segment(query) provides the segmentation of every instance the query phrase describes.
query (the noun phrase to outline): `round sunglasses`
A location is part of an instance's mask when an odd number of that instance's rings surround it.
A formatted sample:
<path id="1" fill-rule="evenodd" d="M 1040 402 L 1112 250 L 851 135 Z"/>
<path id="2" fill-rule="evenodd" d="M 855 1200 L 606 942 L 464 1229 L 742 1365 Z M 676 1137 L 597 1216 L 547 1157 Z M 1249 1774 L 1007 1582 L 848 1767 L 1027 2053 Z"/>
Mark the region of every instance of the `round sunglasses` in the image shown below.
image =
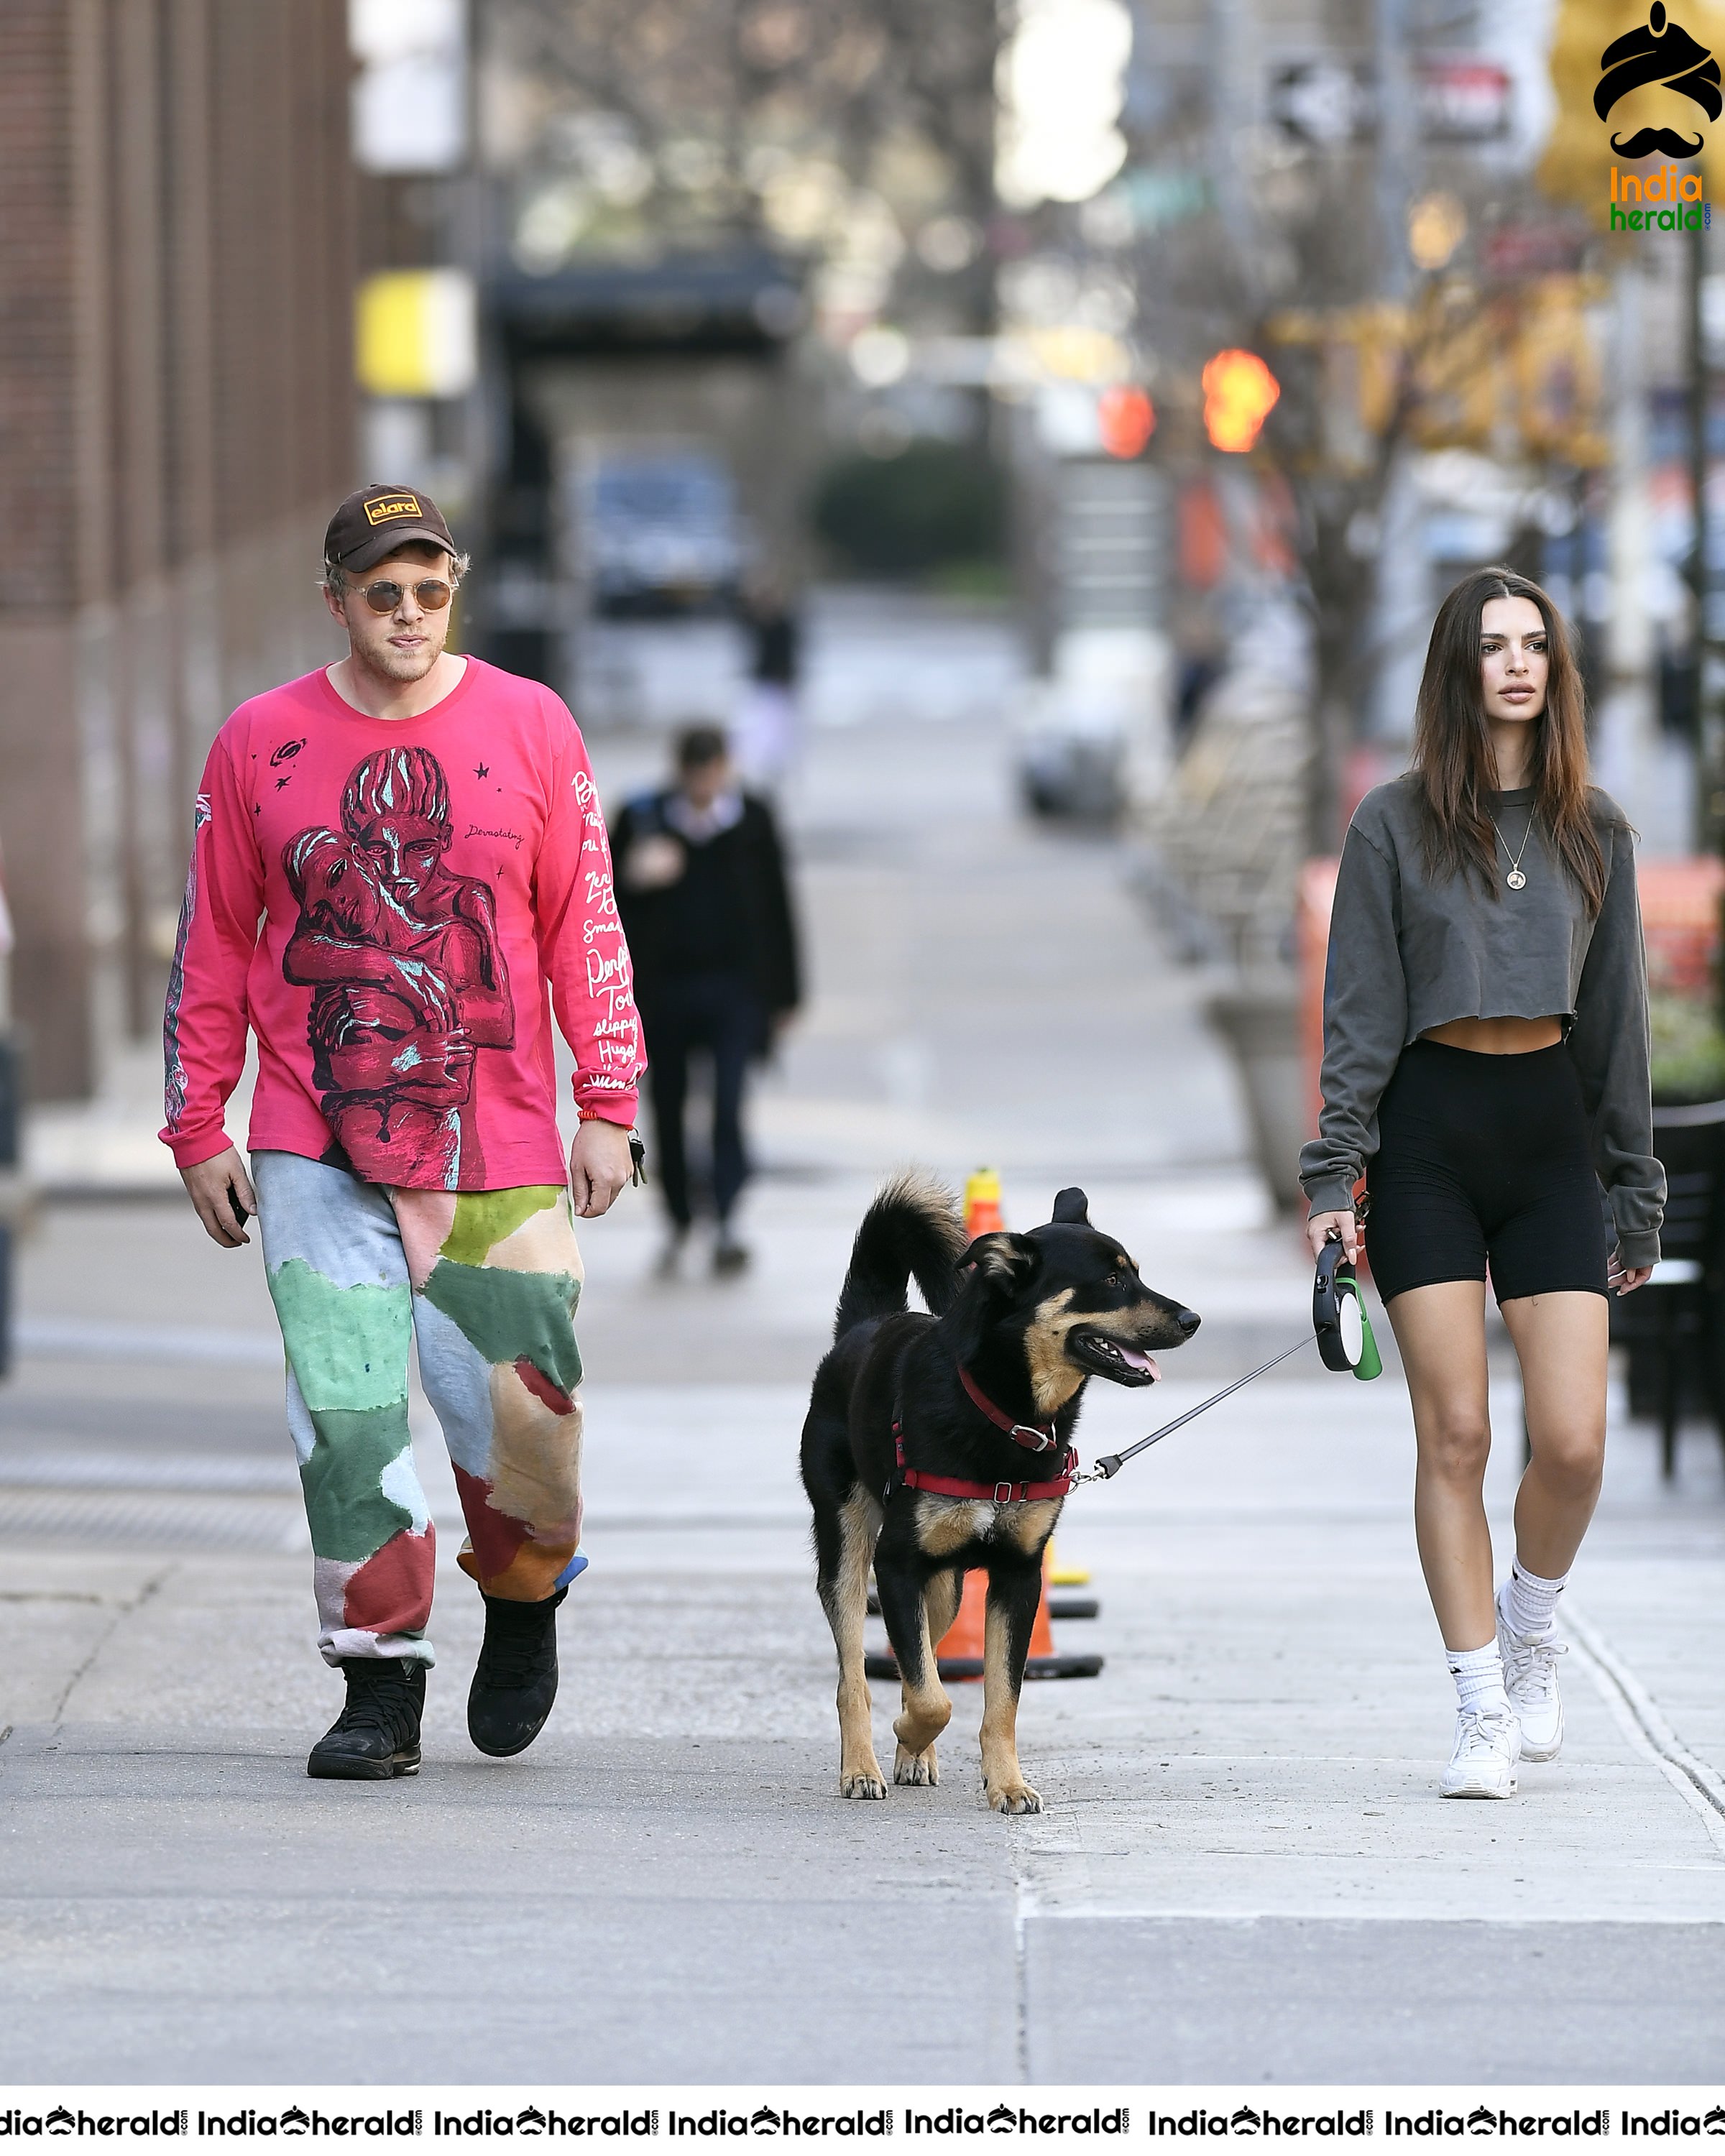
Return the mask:
<path id="1" fill-rule="evenodd" d="M 424 612 L 437 612 L 449 605 L 454 588 L 449 582 L 437 578 L 426 578 L 408 588 L 392 580 L 379 580 L 360 588 L 360 593 L 372 611 L 383 616 L 393 613 L 399 607 L 407 589 L 411 588 L 415 601 Z"/>

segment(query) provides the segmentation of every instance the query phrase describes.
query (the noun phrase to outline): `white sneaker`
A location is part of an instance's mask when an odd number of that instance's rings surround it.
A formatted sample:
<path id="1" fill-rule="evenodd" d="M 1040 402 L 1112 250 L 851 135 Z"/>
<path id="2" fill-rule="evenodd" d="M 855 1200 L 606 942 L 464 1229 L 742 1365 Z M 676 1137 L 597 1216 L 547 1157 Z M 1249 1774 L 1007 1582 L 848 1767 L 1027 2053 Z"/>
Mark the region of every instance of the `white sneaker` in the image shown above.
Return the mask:
<path id="1" fill-rule="evenodd" d="M 1514 1715 L 1501 1711 L 1463 1710 L 1458 1714 L 1455 1748 L 1440 1778 L 1440 1792 L 1444 1798 L 1506 1799 L 1517 1794 L 1517 1765 L 1520 1754 L 1520 1732 Z"/>
<path id="2" fill-rule="evenodd" d="M 1543 1635 L 1519 1635 L 1510 1629 L 1506 1606 L 1507 1584 L 1497 1598 L 1497 1636 L 1503 1664 L 1506 1690 L 1522 1731 L 1522 1756 L 1531 1762 L 1548 1762 L 1558 1757 L 1563 1741 L 1564 1722 L 1556 1672 L 1557 1657 L 1568 1650 L 1549 1630 Z"/>

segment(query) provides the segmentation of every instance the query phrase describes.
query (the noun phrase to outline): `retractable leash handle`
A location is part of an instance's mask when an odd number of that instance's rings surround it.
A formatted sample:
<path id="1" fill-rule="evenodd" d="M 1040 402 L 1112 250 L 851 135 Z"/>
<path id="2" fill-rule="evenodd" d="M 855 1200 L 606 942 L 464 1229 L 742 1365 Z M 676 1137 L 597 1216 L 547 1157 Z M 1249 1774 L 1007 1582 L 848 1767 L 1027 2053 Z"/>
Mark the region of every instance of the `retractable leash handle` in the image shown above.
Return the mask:
<path id="1" fill-rule="evenodd" d="M 1347 1259 L 1340 1237 L 1332 1233 L 1318 1255 L 1313 1287 L 1312 1322 L 1321 1358 L 1326 1368 L 1338 1372 L 1356 1369 L 1361 1358 L 1363 1344 L 1362 1315 L 1353 1267 Z"/>
<path id="2" fill-rule="evenodd" d="M 1321 1358 L 1328 1369 L 1351 1372 L 1357 1378 L 1367 1381 L 1381 1374 L 1382 1364 L 1353 1264 L 1346 1256 L 1340 1237 L 1332 1230 L 1318 1257 L 1313 1291 L 1313 1325 Z"/>
<path id="3" fill-rule="evenodd" d="M 1327 1240 L 1319 1257 L 1313 1291 L 1313 1333 L 1326 1367 L 1368 1380 L 1381 1373 L 1382 1366 L 1352 1265 L 1347 1260 L 1338 1235 Z M 1073 1476 L 1075 1484 L 1111 1479 L 1127 1462 L 1299 1352 L 1309 1341 L 1303 1337 L 1196 1406 L 1119 1453 L 1098 1458 L 1091 1471 Z"/>

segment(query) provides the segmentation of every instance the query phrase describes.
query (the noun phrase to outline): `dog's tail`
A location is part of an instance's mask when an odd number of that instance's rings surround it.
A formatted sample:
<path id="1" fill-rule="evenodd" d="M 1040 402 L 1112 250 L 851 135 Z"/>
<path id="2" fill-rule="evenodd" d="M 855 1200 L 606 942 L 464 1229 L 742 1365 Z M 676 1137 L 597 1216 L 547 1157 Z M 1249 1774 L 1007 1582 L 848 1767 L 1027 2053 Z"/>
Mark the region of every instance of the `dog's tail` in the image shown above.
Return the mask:
<path id="1" fill-rule="evenodd" d="M 957 1291 L 956 1261 L 968 1245 L 962 1213 L 953 1192 L 929 1175 L 913 1170 L 901 1173 L 883 1185 L 865 1214 L 856 1235 L 835 1317 L 835 1341 L 860 1322 L 905 1311 L 908 1280 L 913 1276 L 930 1311 L 939 1315 L 950 1306 Z"/>

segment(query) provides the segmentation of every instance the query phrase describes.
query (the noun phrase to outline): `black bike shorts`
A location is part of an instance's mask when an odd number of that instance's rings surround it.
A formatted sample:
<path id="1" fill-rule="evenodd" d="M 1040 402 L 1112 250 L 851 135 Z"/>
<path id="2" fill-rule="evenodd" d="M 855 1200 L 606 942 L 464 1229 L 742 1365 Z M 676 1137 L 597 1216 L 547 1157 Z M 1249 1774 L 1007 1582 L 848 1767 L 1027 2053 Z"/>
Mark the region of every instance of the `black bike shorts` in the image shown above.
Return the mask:
<path id="1" fill-rule="evenodd" d="M 1486 1055 L 1420 1039 L 1405 1048 L 1379 1104 L 1379 1150 L 1369 1166 L 1366 1244 L 1373 1276 L 1384 1302 L 1414 1287 L 1490 1276 L 1498 1303 L 1538 1294 L 1582 1291 L 1607 1296 L 1607 1235 L 1602 1194 L 1591 1161 L 1579 1076 L 1563 1045 L 1526 1054 Z"/>

